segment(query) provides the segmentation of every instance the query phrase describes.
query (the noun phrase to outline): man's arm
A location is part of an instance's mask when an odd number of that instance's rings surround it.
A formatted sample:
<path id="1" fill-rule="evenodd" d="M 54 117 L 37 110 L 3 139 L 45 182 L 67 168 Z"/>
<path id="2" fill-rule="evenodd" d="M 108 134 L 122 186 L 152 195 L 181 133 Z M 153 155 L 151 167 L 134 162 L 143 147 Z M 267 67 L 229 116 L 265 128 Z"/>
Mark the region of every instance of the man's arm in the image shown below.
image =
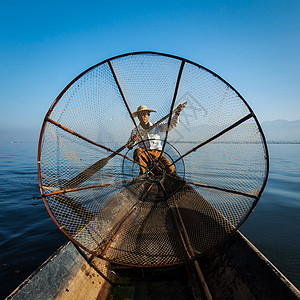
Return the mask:
<path id="1" fill-rule="evenodd" d="M 138 135 L 137 134 L 136 129 L 133 129 L 131 133 L 130 137 L 128 141 L 128 143 L 131 142 L 133 142 L 128 145 L 130 146 L 127 146 L 128 149 L 132 149 L 138 140 L 140 139 Z"/>
<path id="2" fill-rule="evenodd" d="M 180 113 L 185 107 L 187 103 L 187 102 L 184 103 L 179 105 L 176 109 L 176 111 L 171 119 L 170 125 L 168 130 L 170 131 L 171 130 L 175 128 L 179 123 L 179 117 Z M 167 123 L 164 123 L 158 126 L 160 127 L 158 128 L 160 132 L 164 132 L 167 131 L 168 125 Z"/>
<path id="3" fill-rule="evenodd" d="M 178 114 L 174 114 L 174 116 L 172 116 L 169 128 L 169 131 L 175 128 L 179 123 L 179 116 Z M 167 131 L 168 125 L 167 123 L 162 123 L 164 124 L 160 124 L 158 129 L 160 132 L 164 132 Z"/>

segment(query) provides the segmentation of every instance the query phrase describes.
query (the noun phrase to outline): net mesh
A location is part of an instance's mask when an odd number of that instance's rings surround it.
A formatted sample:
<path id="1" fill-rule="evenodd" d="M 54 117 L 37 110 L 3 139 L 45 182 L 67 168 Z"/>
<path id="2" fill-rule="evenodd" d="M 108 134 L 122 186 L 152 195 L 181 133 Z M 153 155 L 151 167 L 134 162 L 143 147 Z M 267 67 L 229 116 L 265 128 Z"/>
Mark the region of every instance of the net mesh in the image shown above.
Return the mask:
<path id="1" fill-rule="evenodd" d="M 224 240 L 237 230 L 249 215 L 259 199 L 264 188 L 268 173 L 268 155 L 264 137 L 255 116 L 243 98 L 227 83 L 217 75 L 203 67 L 181 58 L 157 53 L 144 52 L 128 54 L 109 59 L 87 70 L 70 83 L 55 101 L 46 116 L 41 133 L 38 157 L 39 182 L 45 204 L 53 220 L 68 237 L 85 249 L 98 256 L 116 263 L 138 266 L 160 266 L 181 263 L 195 255 L 201 255 Z M 144 168 L 136 157 L 134 150 L 154 141 L 152 136 L 144 136 L 141 141 L 127 148 L 131 132 L 140 123 L 132 114 L 141 104 L 157 111 L 149 116 L 152 124 L 166 118 L 153 129 L 159 131 L 163 154 L 155 158 L 146 150 L 148 158 Z M 174 128 L 160 132 L 174 117 L 172 110 L 187 101 Z M 176 170 L 171 174 L 162 162 L 165 157 Z"/>

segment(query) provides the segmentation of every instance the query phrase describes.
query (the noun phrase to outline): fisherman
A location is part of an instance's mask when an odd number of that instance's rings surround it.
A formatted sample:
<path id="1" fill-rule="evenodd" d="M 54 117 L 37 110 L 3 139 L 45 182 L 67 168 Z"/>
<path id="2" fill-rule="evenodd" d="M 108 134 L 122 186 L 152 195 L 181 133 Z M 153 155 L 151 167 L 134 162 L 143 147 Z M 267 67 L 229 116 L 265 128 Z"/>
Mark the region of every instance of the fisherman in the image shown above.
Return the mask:
<path id="1" fill-rule="evenodd" d="M 161 123 L 156 126 L 144 135 L 143 138 L 144 142 L 140 142 L 138 148 L 134 152 L 134 160 L 138 162 L 140 166 L 140 174 L 146 173 L 149 162 L 156 162 L 159 158 L 159 162 L 163 165 L 165 169 L 167 174 L 173 173 L 175 169 L 169 160 L 161 153 L 162 149 L 160 134 L 162 132 L 166 132 L 168 127 L 168 123 Z M 140 123 L 137 127 L 132 130 L 129 141 L 135 142 L 128 148 L 132 148 L 136 143 L 141 140 L 138 131 L 141 133 L 148 128 L 153 125 L 149 120 L 150 112 L 156 112 L 155 110 L 147 108 L 144 104 L 138 107 L 137 111 L 132 114 L 134 118 L 138 117 Z M 179 105 L 176 109 L 174 114 L 171 119 L 169 130 L 174 129 L 178 125 L 179 121 L 179 115 L 181 111 L 186 107 L 186 103 Z M 149 154 L 151 157 L 150 159 Z"/>

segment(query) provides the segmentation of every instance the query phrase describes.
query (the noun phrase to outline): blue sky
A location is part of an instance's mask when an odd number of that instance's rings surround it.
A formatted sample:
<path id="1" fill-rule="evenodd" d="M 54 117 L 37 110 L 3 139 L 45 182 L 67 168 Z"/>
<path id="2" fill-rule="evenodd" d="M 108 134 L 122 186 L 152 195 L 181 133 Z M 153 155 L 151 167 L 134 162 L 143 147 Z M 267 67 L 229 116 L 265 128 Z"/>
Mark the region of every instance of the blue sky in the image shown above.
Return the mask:
<path id="1" fill-rule="evenodd" d="M 220 1 L 97 1 L 28 1 L 1 1 L 0 22 L 0 135 L 7 130 L 38 132 L 46 112 L 61 90 L 76 76 L 89 67 L 110 57 L 127 52 L 146 50 L 168 53 L 184 57 L 210 69 L 222 77 L 238 90 L 250 105 L 260 121 L 282 119 L 293 120 L 300 119 L 300 0 L 272 1 L 248 1 L 244 0 Z"/>

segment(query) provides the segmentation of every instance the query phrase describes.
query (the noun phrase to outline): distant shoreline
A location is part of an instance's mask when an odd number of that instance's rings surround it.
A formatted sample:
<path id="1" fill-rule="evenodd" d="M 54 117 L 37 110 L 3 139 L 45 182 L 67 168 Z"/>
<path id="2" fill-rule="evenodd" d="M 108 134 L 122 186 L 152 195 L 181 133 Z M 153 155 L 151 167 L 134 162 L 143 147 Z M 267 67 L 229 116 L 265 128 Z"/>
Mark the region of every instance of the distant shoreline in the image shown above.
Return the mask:
<path id="1" fill-rule="evenodd" d="M 300 144 L 300 141 L 267 141 L 267 144 Z M 12 144 L 23 143 L 38 143 L 38 141 L 0 141 L 0 143 Z M 178 143 L 190 143 L 188 141 L 184 142 L 185 141 L 182 141 Z M 220 144 L 227 144 L 223 142 L 223 143 Z M 177 144 L 178 142 L 178 141 L 176 142 Z M 198 142 L 193 142 L 196 143 Z"/>
<path id="2" fill-rule="evenodd" d="M 300 141 L 286 141 L 288 142 L 284 141 L 267 141 L 267 144 L 300 144 Z"/>

